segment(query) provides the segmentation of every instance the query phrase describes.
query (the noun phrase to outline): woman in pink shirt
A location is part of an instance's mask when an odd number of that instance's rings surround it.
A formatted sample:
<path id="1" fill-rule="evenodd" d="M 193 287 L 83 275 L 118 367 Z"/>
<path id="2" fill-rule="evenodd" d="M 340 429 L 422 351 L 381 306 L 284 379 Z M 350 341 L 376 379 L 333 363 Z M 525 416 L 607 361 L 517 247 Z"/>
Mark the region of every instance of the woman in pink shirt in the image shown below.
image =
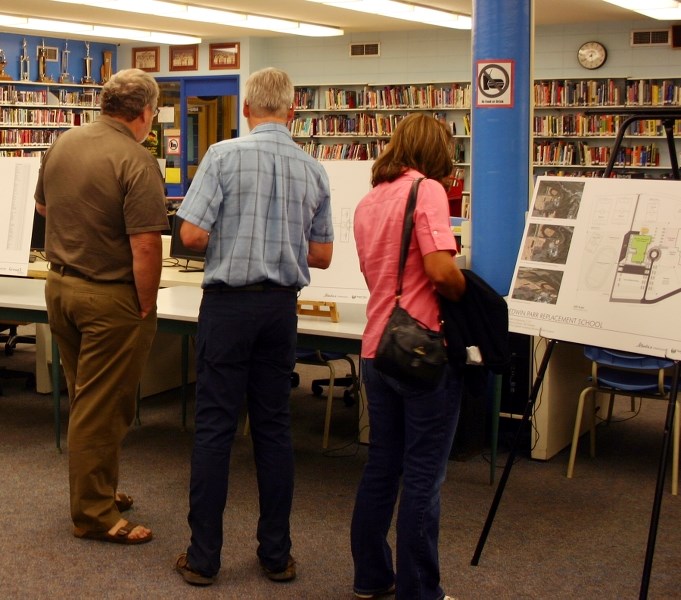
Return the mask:
<path id="1" fill-rule="evenodd" d="M 436 389 L 401 381 L 377 371 L 372 364 L 378 343 L 395 301 L 399 251 L 406 203 L 413 179 L 425 177 L 419 187 L 414 217 L 414 229 L 404 272 L 401 306 L 431 329 L 440 329 L 438 293 L 457 301 L 465 291 L 465 279 L 453 260 L 457 247 L 449 226 L 448 202 L 443 183 L 452 173 L 452 153 L 451 136 L 443 124 L 426 114 L 412 114 L 399 123 L 390 142 L 372 167 L 372 190 L 360 201 L 354 216 L 354 233 L 361 268 L 371 294 L 367 307 L 368 322 L 363 336 L 361 359 L 370 420 L 369 454 L 357 494 L 351 529 L 351 544 L 355 569 L 354 590 L 356 598 L 378 598 L 396 593 L 398 600 L 442 600 L 447 597 L 440 586 L 438 551 L 440 492 L 458 419 L 461 393 L 461 377 L 456 368 L 450 365 Z M 395 566 L 387 539 L 401 481 L 402 485 L 397 520 L 397 537 Z"/>

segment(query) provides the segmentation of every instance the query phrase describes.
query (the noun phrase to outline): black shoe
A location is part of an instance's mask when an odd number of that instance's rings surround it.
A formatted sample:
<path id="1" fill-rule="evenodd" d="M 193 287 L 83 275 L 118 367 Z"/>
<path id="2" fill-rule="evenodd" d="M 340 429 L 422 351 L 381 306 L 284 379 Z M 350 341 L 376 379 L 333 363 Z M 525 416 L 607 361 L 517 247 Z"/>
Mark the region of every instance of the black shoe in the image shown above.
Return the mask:
<path id="1" fill-rule="evenodd" d="M 175 565 L 175 570 L 180 573 L 184 580 L 189 584 L 197 586 L 208 586 L 215 582 L 215 576 L 210 577 L 202 575 L 191 568 L 188 562 L 187 553 L 181 553 L 177 559 Z"/>
<path id="2" fill-rule="evenodd" d="M 273 571 L 264 566 L 261 561 L 261 567 L 266 576 L 271 580 L 277 582 L 286 582 L 295 579 L 296 575 L 296 562 L 294 558 L 289 555 L 287 565 L 283 571 Z"/>

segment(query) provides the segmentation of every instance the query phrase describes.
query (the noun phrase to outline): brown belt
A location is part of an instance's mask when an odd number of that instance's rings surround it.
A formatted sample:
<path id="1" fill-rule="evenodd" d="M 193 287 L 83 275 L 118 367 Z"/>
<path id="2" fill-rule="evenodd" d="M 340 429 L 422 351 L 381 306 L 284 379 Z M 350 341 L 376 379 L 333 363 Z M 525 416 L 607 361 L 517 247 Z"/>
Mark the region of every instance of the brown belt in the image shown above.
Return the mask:
<path id="1" fill-rule="evenodd" d="M 89 282 L 105 284 L 132 284 L 132 281 L 122 280 L 97 280 L 90 277 L 71 267 L 54 263 L 50 263 L 50 270 L 58 273 L 64 276 L 70 276 L 79 278 Z"/>

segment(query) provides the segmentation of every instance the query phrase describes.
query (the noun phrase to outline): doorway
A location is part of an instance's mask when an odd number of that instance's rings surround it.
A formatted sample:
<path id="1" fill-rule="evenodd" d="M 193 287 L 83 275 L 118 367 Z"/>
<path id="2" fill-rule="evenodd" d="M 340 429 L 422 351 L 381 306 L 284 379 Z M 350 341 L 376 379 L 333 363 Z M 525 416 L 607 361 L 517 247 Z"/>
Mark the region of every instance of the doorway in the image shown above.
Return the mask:
<path id="1" fill-rule="evenodd" d="M 172 109 L 164 122 L 158 123 L 158 135 L 162 156 L 166 161 L 166 194 L 172 197 L 183 197 L 188 189 L 200 162 L 211 144 L 238 136 L 239 123 L 238 108 L 239 76 L 215 77 L 158 78 L 160 89 L 159 108 L 167 107 Z"/>

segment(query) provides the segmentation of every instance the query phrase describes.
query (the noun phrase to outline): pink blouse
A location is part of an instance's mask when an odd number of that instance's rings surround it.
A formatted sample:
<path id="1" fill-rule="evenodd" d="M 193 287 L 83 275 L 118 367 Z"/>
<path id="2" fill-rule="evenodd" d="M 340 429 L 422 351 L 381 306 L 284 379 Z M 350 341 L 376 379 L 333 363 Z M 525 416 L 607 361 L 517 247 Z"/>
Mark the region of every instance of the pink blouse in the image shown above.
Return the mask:
<path id="1" fill-rule="evenodd" d="M 386 323 L 394 304 L 403 220 L 407 199 L 413 180 L 423 176 L 416 171 L 411 169 L 394 181 L 377 185 L 360 201 L 354 215 L 354 233 L 361 271 L 365 277 L 370 293 L 367 309 L 368 322 L 363 335 L 362 346 L 362 357 L 373 358 Z M 432 329 L 439 330 L 439 309 L 436 290 L 424 272 L 423 256 L 432 252 L 446 250 L 455 255 L 458 249 L 449 224 L 449 209 L 445 190 L 437 181 L 426 179 L 421 182 L 414 217 L 414 228 L 403 277 L 403 292 L 399 304 L 414 317 Z"/>

